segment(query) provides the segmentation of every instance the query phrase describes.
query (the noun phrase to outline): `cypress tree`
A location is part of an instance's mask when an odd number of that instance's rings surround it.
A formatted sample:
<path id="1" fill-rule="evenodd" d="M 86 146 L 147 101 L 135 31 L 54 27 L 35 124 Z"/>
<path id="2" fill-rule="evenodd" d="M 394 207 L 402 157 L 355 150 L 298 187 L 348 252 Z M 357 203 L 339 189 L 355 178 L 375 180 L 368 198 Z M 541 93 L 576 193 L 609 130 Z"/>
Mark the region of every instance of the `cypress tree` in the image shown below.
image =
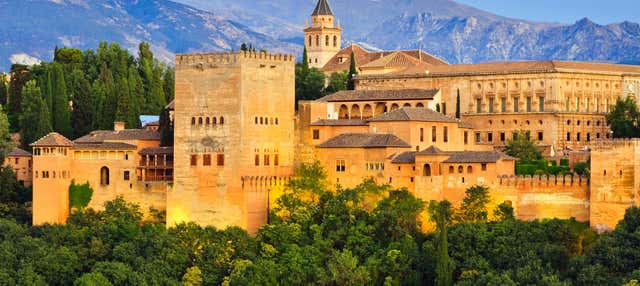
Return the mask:
<path id="1" fill-rule="evenodd" d="M 53 72 L 52 70 L 53 84 L 53 117 L 54 119 L 52 123 L 53 129 L 67 137 L 73 137 L 71 123 L 71 111 L 69 107 L 69 99 L 63 70 L 61 65 L 56 63 L 52 64 Z"/>
<path id="2" fill-rule="evenodd" d="M 355 89 L 355 85 L 354 78 L 356 74 L 357 76 L 357 71 L 356 67 L 355 56 L 353 51 L 351 51 L 350 56 L 350 61 L 349 76 L 349 80 L 347 85 L 347 89 L 349 90 L 353 90 Z"/>
<path id="3" fill-rule="evenodd" d="M 242 43 L 240 49 L 242 51 L 247 51 L 247 47 L 246 43 Z"/>
<path id="4" fill-rule="evenodd" d="M 115 92 L 116 98 L 116 108 L 115 121 L 121 121 L 126 123 L 125 126 L 129 128 L 132 127 L 132 121 L 131 123 L 129 115 L 131 112 L 130 108 L 131 106 L 131 102 L 129 94 L 129 88 L 116 88 Z M 121 76 L 116 81 L 116 86 L 121 87 L 128 87 L 128 83 Z"/>
<path id="5" fill-rule="evenodd" d="M 440 202 L 432 201 L 429 206 L 429 213 L 431 217 L 435 221 L 437 229 L 436 250 L 436 269 L 435 285 L 440 286 L 449 286 L 453 285 L 453 272 L 454 268 L 453 262 L 448 253 L 448 247 L 447 228 L 451 221 L 452 211 L 450 202 L 445 200 Z"/>
<path id="6" fill-rule="evenodd" d="M 441 111 L 440 108 L 440 104 L 438 103 L 436 103 L 436 112 L 440 112 Z"/>
<path id="7" fill-rule="evenodd" d="M 7 154 L 13 149 L 14 145 L 11 137 L 9 121 L 7 115 L 0 105 L 0 161 L 4 162 Z"/>
<path id="8" fill-rule="evenodd" d="M 106 130 L 110 130 L 113 128 L 113 124 L 115 120 L 117 105 L 117 98 L 114 78 L 112 72 L 104 64 L 101 69 L 100 80 L 104 90 L 104 99 L 101 105 L 102 109 L 101 110 L 100 120 L 98 123 L 99 129 Z"/>
<path id="9" fill-rule="evenodd" d="M 0 104 L 5 105 L 6 105 L 8 96 L 8 83 L 4 74 L 0 74 Z"/>
<path id="10" fill-rule="evenodd" d="M 28 150 L 30 144 L 52 131 L 48 109 L 44 100 L 41 94 L 41 89 L 37 86 L 36 81 L 32 80 L 25 85 L 22 91 L 23 98 L 22 105 L 23 112 L 19 115 L 20 129 L 20 133 L 22 141 L 22 147 Z"/>
<path id="11" fill-rule="evenodd" d="M 104 85 L 100 80 L 96 80 L 92 86 L 92 92 L 93 98 L 92 96 L 93 116 L 93 125 L 92 129 L 96 130 L 101 129 L 104 118 L 103 112 L 104 106 L 106 99 L 106 89 Z"/>
<path id="12" fill-rule="evenodd" d="M 131 123 L 131 126 L 128 128 L 140 128 L 140 123 L 139 116 L 141 113 L 141 109 L 144 102 L 144 87 L 142 81 L 138 72 L 134 65 L 130 65 L 127 79 L 129 94 L 130 105 L 129 120 L 127 121 Z"/>
<path id="13" fill-rule="evenodd" d="M 73 110 L 71 116 L 71 121 L 74 133 L 74 139 L 87 134 L 92 130 L 93 125 L 94 113 L 91 95 L 91 87 L 84 74 L 82 70 L 76 69 L 71 73 L 70 80 L 70 87 L 73 105 Z"/>
<path id="14" fill-rule="evenodd" d="M 460 119 L 460 91 L 461 90 L 457 89 L 456 106 L 456 111 L 455 115 L 457 119 Z"/>
<path id="15" fill-rule="evenodd" d="M 173 125 L 170 119 L 169 109 L 163 109 L 162 114 L 161 112 L 159 123 L 159 127 L 161 134 L 161 146 L 173 146 L 174 142 L 174 134 L 173 129 L 174 131 Z"/>
<path id="16" fill-rule="evenodd" d="M 23 88 L 26 83 L 29 76 L 29 68 L 24 65 L 15 64 L 11 66 L 11 77 L 9 91 L 9 97 L 8 102 L 9 108 L 8 113 L 16 115 L 21 113 L 21 92 Z"/>
<path id="17" fill-rule="evenodd" d="M 175 95 L 175 78 L 174 69 L 170 67 L 167 67 L 164 72 L 163 81 L 163 89 L 165 98 L 165 102 L 168 103 L 172 101 L 174 99 Z"/>
<path id="18" fill-rule="evenodd" d="M 306 47 L 306 45 L 303 50 L 302 63 L 301 61 L 302 67 L 302 72 L 306 74 L 309 70 L 309 66 L 308 53 Z"/>

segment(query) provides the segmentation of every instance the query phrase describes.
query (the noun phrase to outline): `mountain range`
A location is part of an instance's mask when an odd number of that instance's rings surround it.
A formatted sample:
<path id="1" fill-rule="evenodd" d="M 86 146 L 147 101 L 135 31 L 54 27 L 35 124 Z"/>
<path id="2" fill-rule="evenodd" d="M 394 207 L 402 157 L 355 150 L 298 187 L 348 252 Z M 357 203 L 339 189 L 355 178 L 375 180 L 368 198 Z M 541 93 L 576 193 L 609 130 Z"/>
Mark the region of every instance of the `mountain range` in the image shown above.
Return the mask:
<path id="1" fill-rule="evenodd" d="M 159 59 L 170 63 L 175 53 L 237 49 L 241 43 L 250 43 L 273 52 L 301 53 L 303 39 L 302 30 L 317 0 L 178 0 L 174 2 L 167 0 L 0 0 L 0 72 L 8 70 L 11 62 L 33 63 L 39 60 L 50 60 L 54 46 L 72 46 L 84 49 L 97 47 L 99 41 L 114 41 L 134 52 L 139 41 L 149 41 Z M 449 0 L 329 0 L 344 32 L 343 45 L 356 42 L 381 49 L 410 49 L 421 48 L 451 63 L 463 63 L 506 60 L 553 59 L 634 63 L 640 62 L 640 24 L 628 22 L 600 25 L 585 18 L 572 24 L 545 23 L 514 19 L 494 14 Z"/>

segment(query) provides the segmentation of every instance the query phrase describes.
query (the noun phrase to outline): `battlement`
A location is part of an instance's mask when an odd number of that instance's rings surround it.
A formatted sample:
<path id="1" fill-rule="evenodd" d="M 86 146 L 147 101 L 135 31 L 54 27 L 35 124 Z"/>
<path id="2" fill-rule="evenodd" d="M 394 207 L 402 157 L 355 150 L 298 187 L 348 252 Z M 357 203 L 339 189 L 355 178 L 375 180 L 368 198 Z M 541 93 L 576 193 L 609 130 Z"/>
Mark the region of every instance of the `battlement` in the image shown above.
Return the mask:
<path id="1" fill-rule="evenodd" d="M 291 176 L 243 176 L 241 178 L 243 191 L 245 189 L 261 190 L 264 189 L 268 189 L 272 187 L 282 187 L 288 184 L 291 179 Z"/>
<path id="2" fill-rule="evenodd" d="M 253 61 L 269 63 L 284 62 L 295 62 L 295 57 L 290 54 L 275 54 L 264 52 L 242 51 L 238 52 L 203 53 L 183 54 L 176 54 L 176 67 L 200 67 L 198 68 L 213 67 L 220 65 L 235 64 L 244 61 Z"/>
<path id="3" fill-rule="evenodd" d="M 558 176 L 552 175 L 540 175 L 512 176 L 504 175 L 498 177 L 498 185 L 502 186 L 519 187 L 566 187 L 571 186 L 588 187 L 590 183 L 589 177 L 576 175 L 559 175 Z"/>
<path id="4" fill-rule="evenodd" d="M 616 139 L 602 139 L 594 141 L 591 145 L 592 150 L 598 151 L 614 149 L 615 148 L 629 148 L 640 147 L 640 138 L 618 138 Z"/>

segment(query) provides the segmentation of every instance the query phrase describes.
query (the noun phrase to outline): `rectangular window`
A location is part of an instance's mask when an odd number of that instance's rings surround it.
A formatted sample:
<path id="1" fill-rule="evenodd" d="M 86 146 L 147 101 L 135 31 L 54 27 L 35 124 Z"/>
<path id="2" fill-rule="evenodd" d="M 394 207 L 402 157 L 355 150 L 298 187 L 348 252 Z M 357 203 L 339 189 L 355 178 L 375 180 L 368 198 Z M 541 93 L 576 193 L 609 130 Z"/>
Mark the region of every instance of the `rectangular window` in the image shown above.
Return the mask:
<path id="1" fill-rule="evenodd" d="M 579 141 L 577 142 L 581 141 L 581 134 L 582 133 L 578 132 L 576 137 L 576 141 Z"/>
<path id="2" fill-rule="evenodd" d="M 266 154 L 264 156 L 264 164 L 265 166 L 269 166 L 270 164 L 270 156 Z"/>
<path id="3" fill-rule="evenodd" d="M 490 99 L 489 97 L 489 101 L 488 112 L 490 113 L 494 113 L 494 99 L 492 96 Z"/>
<path id="4" fill-rule="evenodd" d="M 203 155 L 203 166 L 211 166 L 211 156 L 210 154 L 207 154 Z"/>
<path id="5" fill-rule="evenodd" d="M 225 157 L 224 154 L 217 154 L 217 166 L 224 166 Z"/>
<path id="6" fill-rule="evenodd" d="M 541 96 L 539 98 L 539 112 L 544 112 L 545 108 L 544 109 L 545 103 L 545 98 Z"/>
<path id="7" fill-rule="evenodd" d="M 314 129 L 313 132 L 313 139 L 315 140 L 319 140 L 320 138 L 319 139 L 320 135 L 320 130 L 316 129 Z"/>
<path id="8" fill-rule="evenodd" d="M 514 97 L 513 102 L 513 111 L 515 112 L 519 112 L 519 99 L 518 97 Z"/>
<path id="9" fill-rule="evenodd" d="M 15 158 L 15 164 L 18 164 L 19 162 L 19 158 Z"/>
<path id="10" fill-rule="evenodd" d="M 464 139 L 464 144 L 468 144 L 468 131 L 464 131 L 463 135 Z"/>
<path id="11" fill-rule="evenodd" d="M 279 156 L 280 155 L 276 154 L 274 156 L 274 166 L 279 166 Z"/>
<path id="12" fill-rule="evenodd" d="M 443 138 L 444 142 L 448 142 L 448 127 L 444 126 L 446 127 L 443 127 Z"/>
<path id="13" fill-rule="evenodd" d="M 482 163 L 481 165 L 481 169 L 482 171 L 486 171 L 487 169 L 487 164 L 486 163 Z"/>
<path id="14" fill-rule="evenodd" d="M 527 112 L 531 112 L 532 110 L 532 99 L 531 97 L 527 97 L 526 100 L 526 108 Z"/>
<path id="15" fill-rule="evenodd" d="M 491 143 L 493 142 L 493 135 L 490 131 L 487 135 L 487 140 L 490 144 Z"/>
<path id="16" fill-rule="evenodd" d="M 123 179 L 126 181 L 129 181 L 130 179 L 130 171 L 124 171 Z"/>
<path id="17" fill-rule="evenodd" d="M 571 140 L 571 133 L 569 132 L 567 132 L 566 141 L 570 142 Z"/>
<path id="18" fill-rule="evenodd" d="M 480 143 L 481 141 L 481 134 L 478 132 L 476 132 L 475 135 L 475 139 L 476 143 Z"/>
<path id="19" fill-rule="evenodd" d="M 502 99 L 501 97 L 501 112 L 504 113 L 508 110 L 506 110 L 507 108 L 507 99 L 503 97 Z"/>
<path id="20" fill-rule="evenodd" d="M 345 160 L 339 159 L 341 160 L 336 160 L 336 172 L 345 172 L 346 170 L 346 164 Z"/>
<path id="21" fill-rule="evenodd" d="M 500 135 L 500 140 L 501 142 L 505 142 L 506 139 L 505 132 L 501 132 Z"/>
<path id="22" fill-rule="evenodd" d="M 190 162 L 191 162 L 191 166 L 197 166 L 198 156 L 196 155 L 191 155 Z"/>
<path id="23" fill-rule="evenodd" d="M 538 132 L 538 141 L 543 141 L 543 132 Z"/>
<path id="24" fill-rule="evenodd" d="M 482 108 L 481 103 L 482 105 L 482 101 L 479 97 L 477 100 L 476 98 L 476 113 L 482 113 Z"/>
<path id="25" fill-rule="evenodd" d="M 432 142 L 436 142 L 437 138 L 436 132 L 437 132 L 436 126 L 432 126 L 432 132 L 431 130 L 432 135 L 431 133 L 432 137 Z"/>
<path id="26" fill-rule="evenodd" d="M 257 153 L 254 157 L 254 162 L 255 166 L 259 166 L 260 164 L 260 158 L 258 154 Z"/>
<path id="27" fill-rule="evenodd" d="M 420 142 L 424 142 L 424 128 L 420 128 L 419 130 Z"/>

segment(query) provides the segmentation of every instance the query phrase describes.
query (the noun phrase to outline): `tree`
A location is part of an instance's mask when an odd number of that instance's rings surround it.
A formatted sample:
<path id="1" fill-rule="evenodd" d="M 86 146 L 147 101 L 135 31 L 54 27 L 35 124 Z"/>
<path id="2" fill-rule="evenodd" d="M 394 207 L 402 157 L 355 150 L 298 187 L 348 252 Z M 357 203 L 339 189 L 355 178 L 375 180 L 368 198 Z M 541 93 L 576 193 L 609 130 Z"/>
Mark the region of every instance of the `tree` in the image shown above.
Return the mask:
<path id="1" fill-rule="evenodd" d="M 41 94 L 41 90 L 37 85 L 35 80 L 30 80 L 25 86 L 22 92 L 23 96 L 22 105 L 21 109 L 24 111 L 19 115 L 21 142 L 22 140 L 22 147 L 29 150 L 29 145 L 52 131 L 50 120 L 49 110 Z"/>
<path id="2" fill-rule="evenodd" d="M 466 190 L 461 206 L 461 217 L 463 221 L 478 222 L 485 222 L 488 216 L 487 205 L 490 201 L 489 188 L 484 186 L 477 185 L 471 187 Z"/>
<path id="3" fill-rule="evenodd" d="M 296 76 L 295 80 L 296 96 L 296 105 L 299 100 L 314 100 L 321 97 L 323 93 L 325 81 L 325 77 L 323 73 L 319 70 L 315 68 L 307 69 L 304 68 L 305 64 L 301 63 L 296 63 Z"/>
<path id="4" fill-rule="evenodd" d="M 13 140 L 12 142 L 11 136 L 9 122 L 8 118 L 1 105 L 0 107 L 0 162 L 4 162 L 7 154 L 13 149 L 14 145 Z"/>
<path id="5" fill-rule="evenodd" d="M 240 49 L 242 51 L 247 51 L 248 49 L 246 43 L 242 43 Z"/>
<path id="6" fill-rule="evenodd" d="M 615 104 L 606 115 L 606 119 L 609 124 L 615 138 L 633 138 L 640 137 L 640 113 L 638 109 L 637 104 L 634 98 L 629 96 L 625 98 L 618 98 Z"/>
<path id="7" fill-rule="evenodd" d="M 355 88 L 355 83 L 354 79 L 355 77 L 358 73 L 356 66 L 355 56 L 353 51 L 351 51 L 350 56 L 350 64 L 349 71 L 348 76 L 349 74 L 349 80 L 347 85 L 347 89 L 350 90 L 354 90 Z"/>
<path id="8" fill-rule="evenodd" d="M 99 273 L 95 273 L 91 272 L 92 273 L 87 273 L 83 275 L 74 281 L 73 285 L 76 286 L 112 286 L 113 284 L 103 275 Z"/>
<path id="9" fill-rule="evenodd" d="M 534 160 L 538 160 L 542 158 L 542 154 L 534 142 L 530 140 L 530 136 L 528 131 L 520 130 L 522 131 L 515 131 L 513 139 L 508 141 L 505 147 L 505 153 L 510 156 L 515 157 L 522 161 L 529 162 Z"/>
<path id="10" fill-rule="evenodd" d="M 439 103 L 436 103 L 436 112 L 441 112 L 440 105 Z"/>
<path id="11" fill-rule="evenodd" d="M 302 72 L 306 74 L 308 72 L 309 68 L 309 64 L 308 53 L 306 47 L 306 45 L 303 50 L 302 62 L 301 63 Z"/>
<path id="12" fill-rule="evenodd" d="M 349 74 L 346 72 L 335 72 L 330 75 L 329 83 L 325 90 L 327 94 L 331 94 L 342 90 L 346 90 L 349 79 Z"/>
<path id="13" fill-rule="evenodd" d="M 74 133 L 74 139 L 87 134 L 92 130 L 93 124 L 94 112 L 92 104 L 91 86 L 89 82 L 85 77 L 83 72 L 78 69 L 74 69 L 70 76 L 69 82 L 70 82 L 71 97 L 73 104 L 73 110 L 71 116 L 71 121 Z"/>
<path id="14" fill-rule="evenodd" d="M 93 194 L 93 190 L 87 181 L 85 184 L 76 184 L 73 179 L 69 187 L 69 207 L 73 209 L 74 208 L 80 210 L 84 209 L 90 202 Z"/>
<path id="15" fill-rule="evenodd" d="M 71 124 L 71 111 L 69 107 L 69 98 L 63 70 L 61 65 L 54 63 L 51 64 L 52 72 L 53 89 L 52 102 L 52 113 L 53 117 L 52 124 L 53 129 L 67 137 L 73 137 L 73 132 Z"/>
<path id="16" fill-rule="evenodd" d="M 461 90 L 457 89 L 456 106 L 456 111 L 455 115 L 457 119 L 460 119 L 461 116 L 460 111 L 461 113 L 460 98 L 460 91 Z"/>
<path id="17" fill-rule="evenodd" d="M 159 121 L 159 130 L 161 134 L 161 146 L 173 146 L 174 142 L 174 130 L 173 123 L 170 118 L 170 109 L 164 109 L 160 116 Z"/>
<path id="18" fill-rule="evenodd" d="M 170 103 L 175 97 L 175 69 L 171 67 L 167 67 L 164 73 L 163 80 L 163 89 L 166 103 Z"/>
<path id="19" fill-rule="evenodd" d="M 448 248 L 447 229 L 451 222 L 453 211 L 451 207 L 451 203 L 445 200 L 440 202 L 432 201 L 430 202 L 428 211 L 431 218 L 436 224 L 437 231 L 436 252 L 436 268 L 435 285 L 440 286 L 449 286 L 453 285 L 453 278 L 454 264 L 453 260 L 449 257 Z"/>
<path id="20" fill-rule="evenodd" d="M 24 86 L 29 79 L 29 67 L 24 65 L 16 64 L 11 66 L 11 75 L 9 93 L 8 100 L 9 106 L 8 113 L 16 115 L 20 114 L 21 110 L 21 92 Z"/>
<path id="21" fill-rule="evenodd" d="M 198 286 L 202 285 L 203 281 L 202 274 L 201 270 L 196 266 L 195 266 L 188 268 L 182 279 L 182 285 L 185 286 Z"/>
<path id="22" fill-rule="evenodd" d="M 5 75 L 6 74 L 0 74 L 0 104 L 5 105 L 7 104 L 7 100 L 9 95 L 9 84 Z"/>

